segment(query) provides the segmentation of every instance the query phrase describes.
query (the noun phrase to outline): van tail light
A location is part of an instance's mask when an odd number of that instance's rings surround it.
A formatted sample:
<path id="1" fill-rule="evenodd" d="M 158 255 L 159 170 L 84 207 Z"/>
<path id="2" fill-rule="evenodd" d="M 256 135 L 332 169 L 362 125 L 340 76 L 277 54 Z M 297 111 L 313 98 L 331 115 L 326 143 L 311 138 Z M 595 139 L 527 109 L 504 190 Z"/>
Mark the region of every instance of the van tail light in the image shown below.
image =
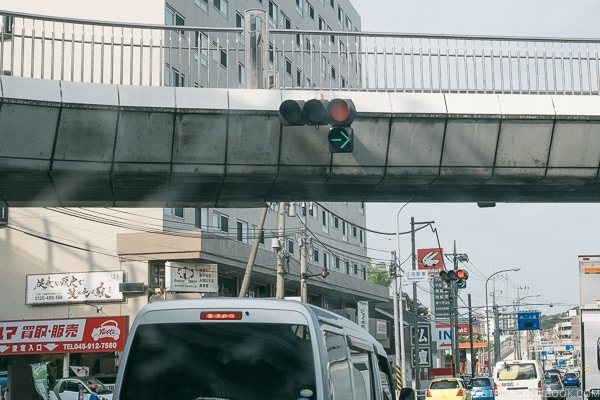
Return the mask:
<path id="1" fill-rule="evenodd" d="M 432 397 L 431 393 L 429 389 L 427 389 L 426 393 L 426 397 Z"/>
<path id="2" fill-rule="evenodd" d="M 498 387 L 496 382 L 494 381 L 493 387 L 495 396 L 498 396 Z"/>
<path id="3" fill-rule="evenodd" d="M 463 395 L 463 389 L 459 389 L 456 395 L 458 397 L 462 397 Z"/>
<path id="4" fill-rule="evenodd" d="M 233 311 L 216 311 L 206 312 L 200 312 L 200 319 L 203 320 L 242 320 L 242 312 Z"/>
<path id="5" fill-rule="evenodd" d="M 538 380 L 538 395 L 541 395 L 542 393 L 542 381 L 540 380 Z"/>

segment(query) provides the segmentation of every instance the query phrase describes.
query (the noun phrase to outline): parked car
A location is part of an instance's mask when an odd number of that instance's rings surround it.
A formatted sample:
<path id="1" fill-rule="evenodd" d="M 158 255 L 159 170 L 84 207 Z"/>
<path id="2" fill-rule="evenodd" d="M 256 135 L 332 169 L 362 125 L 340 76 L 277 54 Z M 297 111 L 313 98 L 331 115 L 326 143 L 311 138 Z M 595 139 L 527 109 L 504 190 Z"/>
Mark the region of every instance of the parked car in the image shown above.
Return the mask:
<path id="1" fill-rule="evenodd" d="M 474 377 L 471 381 L 471 392 L 473 400 L 494 400 L 495 398 L 494 383 L 492 377 Z"/>
<path id="2" fill-rule="evenodd" d="M 544 394 L 544 398 L 547 399 L 566 400 L 566 390 L 564 386 L 561 378 L 559 374 L 553 373 L 544 373 L 544 381 L 546 385 Z"/>
<path id="3" fill-rule="evenodd" d="M 94 384 L 98 385 L 97 394 L 101 400 L 112 400 L 113 392 L 98 380 L 90 377 L 86 378 L 70 377 L 72 378 L 63 378 L 57 379 L 52 390 L 59 400 L 79 400 L 79 392 L 81 388 L 83 391 L 85 400 L 89 400 L 91 392 L 91 385 Z"/>
<path id="4" fill-rule="evenodd" d="M 436 378 L 431 381 L 426 393 L 427 400 L 472 400 L 471 392 L 467 389 L 462 379 L 458 378 Z"/>
<path id="5" fill-rule="evenodd" d="M 571 372 L 567 372 L 562 379 L 564 386 L 580 386 L 580 379 L 577 373 Z"/>

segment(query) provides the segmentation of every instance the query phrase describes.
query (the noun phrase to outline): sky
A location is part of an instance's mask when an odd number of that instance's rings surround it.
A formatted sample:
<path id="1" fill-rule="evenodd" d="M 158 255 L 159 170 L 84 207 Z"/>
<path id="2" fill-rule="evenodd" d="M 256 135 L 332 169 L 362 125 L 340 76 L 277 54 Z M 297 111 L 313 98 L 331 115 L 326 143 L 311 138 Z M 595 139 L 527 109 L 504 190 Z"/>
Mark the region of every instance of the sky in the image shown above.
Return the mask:
<path id="1" fill-rule="evenodd" d="M 461 291 L 462 302 L 466 302 L 466 294 L 471 293 L 473 307 L 485 305 L 485 281 L 495 272 L 519 267 L 521 271 L 498 274 L 488 282 L 488 294 L 494 293 L 499 304 L 512 304 L 518 297 L 526 309 L 536 309 L 545 314 L 553 314 L 576 306 L 579 302 L 577 256 L 584 254 L 600 254 L 600 242 L 596 227 L 600 226 L 600 204 L 530 204 L 500 203 L 494 208 L 480 209 L 473 203 L 450 204 L 433 204 L 411 203 L 398 213 L 404 203 L 369 203 L 367 207 L 367 229 L 389 234 L 368 233 L 369 256 L 376 260 L 390 260 L 390 251 L 398 248 L 397 232 L 409 232 L 411 216 L 418 222 L 435 221 L 436 236 L 429 227 L 416 233 L 416 249 L 438 247 L 438 239 L 446 254 L 452 253 L 455 242 L 458 253 L 468 254 L 469 262 L 459 265 L 470 273 L 467 288 Z M 378 32 L 498 36 L 526 36 L 552 38 L 600 38 L 600 27 L 597 23 L 597 17 L 600 13 L 600 2 L 593 0 L 559 1 L 553 0 L 506 0 L 498 1 L 476 0 L 353 0 L 353 4 L 362 17 L 362 31 Z M 400 259 L 404 260 L 411 252 L 410 235 L 400 235 Z M 418 295 L 420 301 L 430 304 L 427 286 L 422 285 Z M 410 258 L 402 267 L 410 270 Z M 404 287 L 404 291 L 412 295 L 412 288 Z M 399 230 L 395 227 L 399 220 Z"/>

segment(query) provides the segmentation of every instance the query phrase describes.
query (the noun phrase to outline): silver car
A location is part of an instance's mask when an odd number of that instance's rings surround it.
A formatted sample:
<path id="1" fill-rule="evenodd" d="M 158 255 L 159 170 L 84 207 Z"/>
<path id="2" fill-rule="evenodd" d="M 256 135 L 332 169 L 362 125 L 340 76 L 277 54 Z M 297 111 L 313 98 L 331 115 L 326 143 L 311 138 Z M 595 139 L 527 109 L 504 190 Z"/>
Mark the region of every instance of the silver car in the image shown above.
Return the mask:
<path id="1" fill-rule="evenodd" d="M 545 391 L 544 395 L 545 399 L 560 400 L 566 400 L 566 390 L 564 386 L 561 378 L 559 374 L 546 372 L 544 375 L 545 387 Z"/>

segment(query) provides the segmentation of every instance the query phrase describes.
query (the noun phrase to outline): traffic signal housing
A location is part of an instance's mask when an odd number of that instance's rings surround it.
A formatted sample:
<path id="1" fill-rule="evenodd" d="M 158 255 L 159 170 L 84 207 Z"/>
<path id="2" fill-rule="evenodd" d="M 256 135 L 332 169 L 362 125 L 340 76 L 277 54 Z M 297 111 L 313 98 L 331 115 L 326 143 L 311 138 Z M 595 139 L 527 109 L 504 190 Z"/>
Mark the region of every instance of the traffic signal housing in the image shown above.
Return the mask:
<path id="1" fill-rule="evenodd" d="M 356 115 L 356 109 L 352 100 L 346 99 L 334 99 L 330 101 L 319 99 L 311 99 L 306 101 L 298 100 L 286 100 L 282 102 L 279 108 L 279 117 L 280 121 L 283 126 L 319 126 L 330 125 L 328 136 L 329 147 L 331 152 L 344 152 L 348 153 L 353 151 L 353 130 L 351 125 Z"/>
<path id="2" fill-rule="evenodd" d="M 458 269 L 455 274 L 456 278 L 456 285 L 458 289 L 462 289 L 466 288 L 467 284 L 467 280 L 469 276 L 468 272 L 467 271 L 462 269 Z"/>
<path id="3" fill-rule="evenodd" d="M 457 283 L 455 288 L 462 289 L 466 288 L 467 284 L 467 280 L 469 275 L 467 271 L 463 269 L 458 269 L 456 270 L 443 270 L 439 272 L 439 277 L 444 281 L 445 285 L 445 289 L 449 289 L 453 286 L 453 282 Z"/>

